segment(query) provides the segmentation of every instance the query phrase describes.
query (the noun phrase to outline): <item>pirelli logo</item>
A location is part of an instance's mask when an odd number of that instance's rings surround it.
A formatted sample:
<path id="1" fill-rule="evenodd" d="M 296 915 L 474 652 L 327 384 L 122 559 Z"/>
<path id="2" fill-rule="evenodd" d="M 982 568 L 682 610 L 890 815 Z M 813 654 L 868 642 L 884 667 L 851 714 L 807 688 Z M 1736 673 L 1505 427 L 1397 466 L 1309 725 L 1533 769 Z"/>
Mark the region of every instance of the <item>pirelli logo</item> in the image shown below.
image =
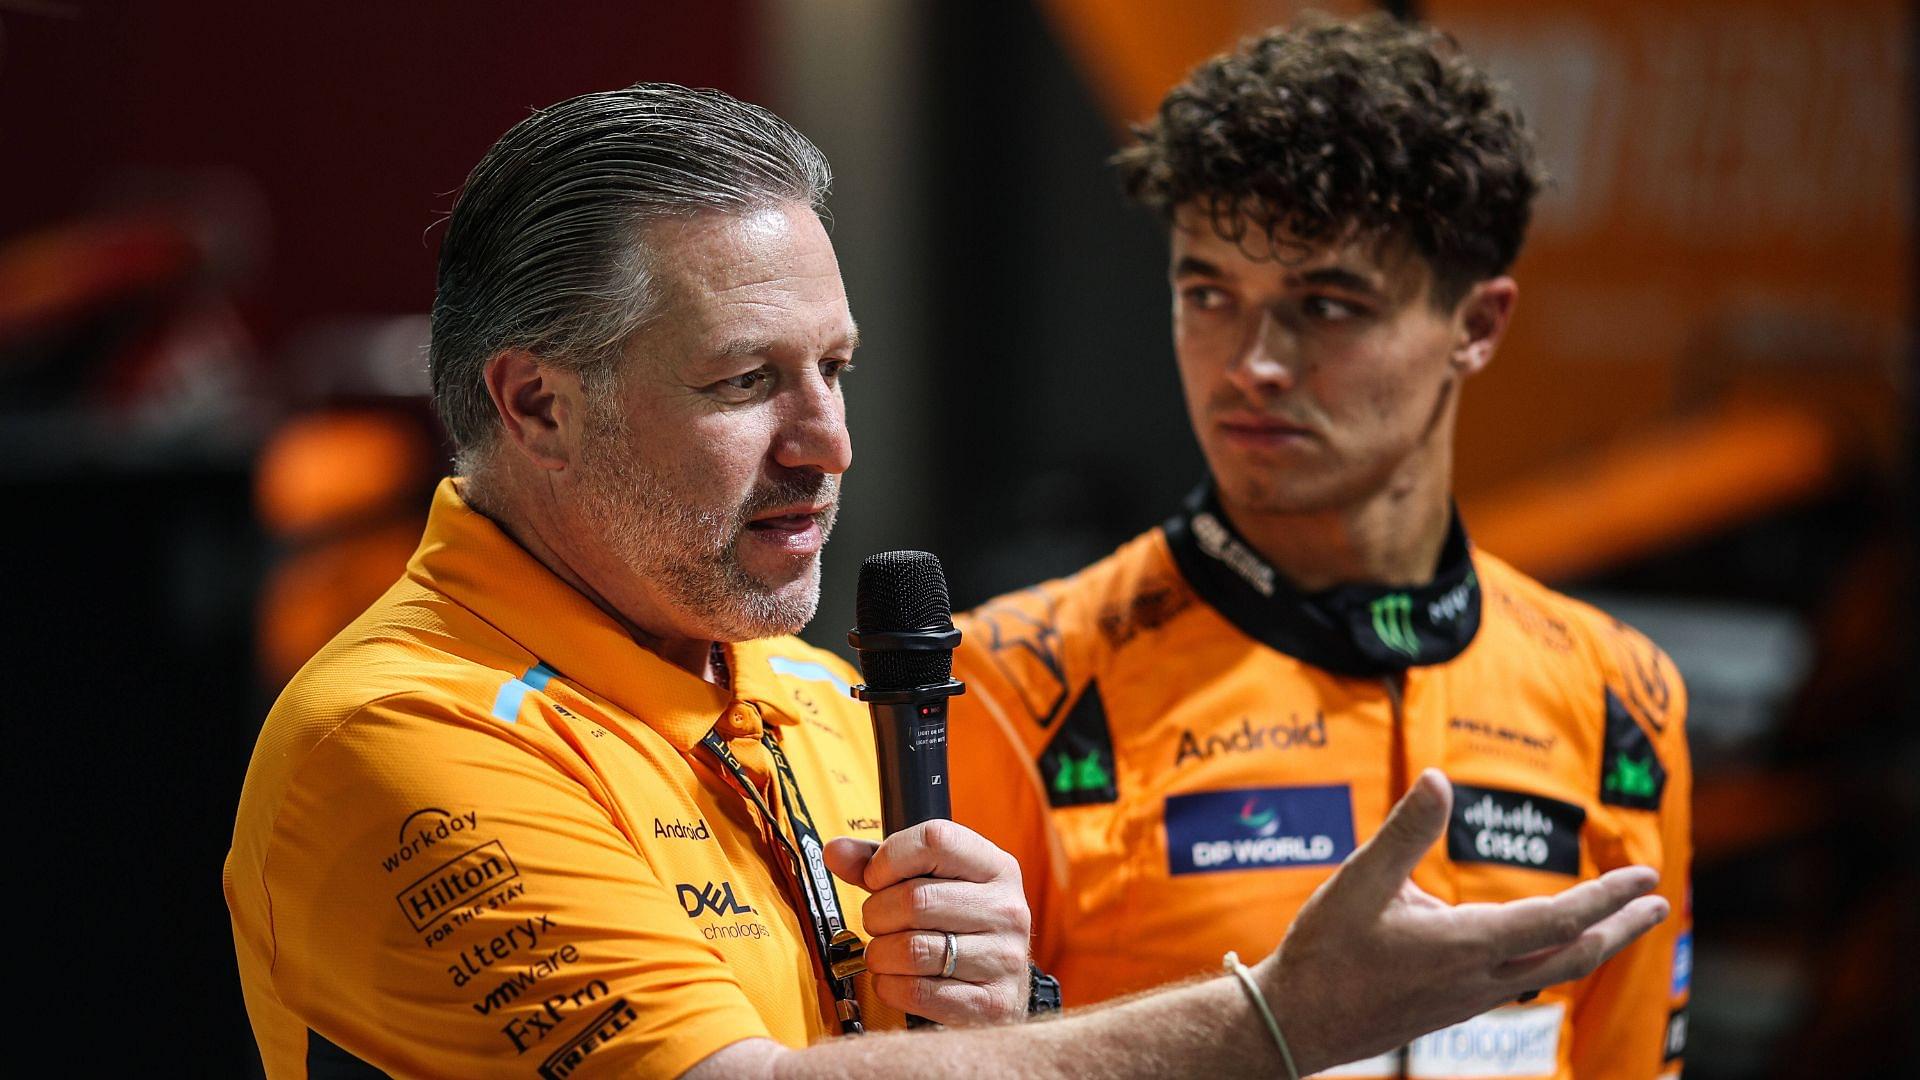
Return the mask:
<path id="1" fill-rule="evenodd" d="M 545 1080 L 560 1080 L 573 1074 L 585 1057 L 615 1037 L 638 1018 L 634 1008 L 622 999 L 615 1002 L 604 1012 L 593 1018 L 584 1032 L 558 1049 L 542 1063 L 538 1071 Z"/>
<path id="2" fill-rule="evenodd" d="M 428 872 L 396 894 L 396 901 L 416 931 L 424 931 L 452 912 L 471 904 L 519 875 L 518 869 L 499 841 L 493 841 L 468 850 Z"/>

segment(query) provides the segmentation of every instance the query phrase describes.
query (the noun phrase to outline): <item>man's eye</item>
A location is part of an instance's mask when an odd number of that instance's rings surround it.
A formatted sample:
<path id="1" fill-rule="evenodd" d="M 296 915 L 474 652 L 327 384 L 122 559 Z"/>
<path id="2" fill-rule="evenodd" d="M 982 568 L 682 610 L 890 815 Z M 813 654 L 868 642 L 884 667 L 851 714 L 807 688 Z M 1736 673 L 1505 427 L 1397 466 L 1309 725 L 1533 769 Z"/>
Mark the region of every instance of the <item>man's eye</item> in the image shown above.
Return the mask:
<path id="1" fill-rule="evenodd" d="M 822 362 L 822 375 L 828 381 L 835 381 L 839 378 L 855 370 L 855 365 L 851 360 L 843 359 L 829 359 Z"/>
<path id="2" fill-rule="evenodd" d="M 721 385 L 742 392 L 750 392 L 764 383 L 769 374 L 763 370 L 757 369 L 722 381 Z"/>
<path id="3" fill-rule="evenodd" d="M 1307 298 L 1303 306 L 1307 314 L 1313 318 L 1324 321 L 1345 321 L 1361 317 L 1366 313 L 1362 308 L 1338 299 L 1328 297 L 1316 296 Z"/>
<path id="4" fill-rule="evenodd" d="M 1203 311 L 1218 310 L 1227 306 L 1230 299 L 1225 290 L 1213 285 L 1194 285 L 1181 290 L 1181 297 L 1188 305 Z"/>

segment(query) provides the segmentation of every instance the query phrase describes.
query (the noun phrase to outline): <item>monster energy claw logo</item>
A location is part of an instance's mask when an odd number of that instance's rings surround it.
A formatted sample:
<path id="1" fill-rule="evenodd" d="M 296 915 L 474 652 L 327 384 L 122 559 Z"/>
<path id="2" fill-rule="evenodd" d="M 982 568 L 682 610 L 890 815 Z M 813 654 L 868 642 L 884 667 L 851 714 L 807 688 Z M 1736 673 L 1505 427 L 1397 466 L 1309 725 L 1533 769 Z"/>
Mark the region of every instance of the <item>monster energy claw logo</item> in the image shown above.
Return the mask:
<path id="1" fill-rule="evenodd" d="M 1418 656 L 1419 647 L 1411 619 L 1412 605 L 1410 597 L 1404 593 L 1392 593 L 1372 601 L 1369 606 L 1374 633 L 1387 648 L 1411 658 Z"/>

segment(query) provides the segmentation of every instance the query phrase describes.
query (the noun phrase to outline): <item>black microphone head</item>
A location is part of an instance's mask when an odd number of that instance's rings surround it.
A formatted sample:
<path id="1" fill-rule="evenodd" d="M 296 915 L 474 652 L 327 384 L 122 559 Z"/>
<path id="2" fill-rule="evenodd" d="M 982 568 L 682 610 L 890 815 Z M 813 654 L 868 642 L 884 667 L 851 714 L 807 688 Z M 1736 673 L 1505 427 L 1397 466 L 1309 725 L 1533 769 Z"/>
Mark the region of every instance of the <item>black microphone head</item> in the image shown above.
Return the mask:
<path id="1" fill-rule="evenodd" d="M 942 632 L 951 630 L 951 606 L 943 569 L 936 555 L 920 551 L 893 551 L 871 555 L 863 562 L 858 578 L 856 598 L 856 634 L 893 634 L 920 631 Z M 951 678 L 952 656 L 951 649 L 863 648 L 858 652 L 860 669 L 868 687 L 877 690 L 909 689 L 942 683 Z"/>

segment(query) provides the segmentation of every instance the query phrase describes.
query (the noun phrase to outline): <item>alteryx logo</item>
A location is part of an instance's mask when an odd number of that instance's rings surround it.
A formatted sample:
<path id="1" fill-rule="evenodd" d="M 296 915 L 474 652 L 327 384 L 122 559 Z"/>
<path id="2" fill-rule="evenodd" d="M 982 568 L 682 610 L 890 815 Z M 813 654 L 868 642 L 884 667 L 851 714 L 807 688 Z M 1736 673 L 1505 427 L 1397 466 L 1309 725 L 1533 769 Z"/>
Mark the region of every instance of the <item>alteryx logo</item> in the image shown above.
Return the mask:
<path id="1" fill-rule="evenodd" d="M 1170 875 L 1180 875 L 1234 870 L 1336 865 L 1355 848 L 1350 789 L 1345 785 L 1221 790 L 1169 797 L 1164 807 Z"/>

